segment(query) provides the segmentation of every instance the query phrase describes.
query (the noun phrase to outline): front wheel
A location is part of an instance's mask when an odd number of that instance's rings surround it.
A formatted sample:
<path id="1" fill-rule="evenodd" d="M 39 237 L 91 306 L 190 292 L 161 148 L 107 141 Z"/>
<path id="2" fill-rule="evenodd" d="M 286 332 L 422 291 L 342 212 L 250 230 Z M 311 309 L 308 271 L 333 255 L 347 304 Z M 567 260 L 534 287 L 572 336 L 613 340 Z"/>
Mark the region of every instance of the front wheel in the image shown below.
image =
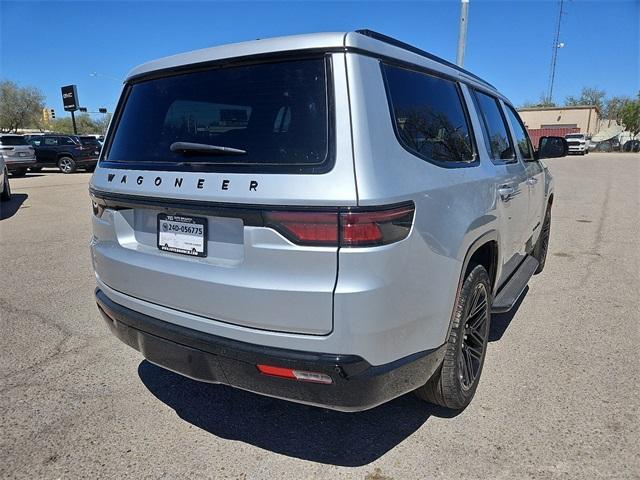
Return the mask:
<path id="1" fill-rule="evenodd" d="M 446 348 L 442 366 L 425 385 L 416 390 L 416 395 L 425 401 L 455 410 L 464 409 L 471 402 L 478 385 L 486 353 L 490 329 L 491 313 L 491 289 L 488 273 L 482 265 L 475 265 L 470 270 L 460 290 L 454 312 L 453 322 L 445 348 Z"/>
<path id="2" fill-rule="evenodd" d="M 22 177 L 26 175 L 27 171 L 27 167 L 19 167 L 21 168 L 17 168 L 12 171 L 12 175 L 15 177 Z"/>
<path id="3" fill-rule="evenodd" d="M 62 173 L 69 174 L 75 172 L 77 168 L 75 161 L 70 157 L 61 157 L 58 161 L 58 167 Z"/>

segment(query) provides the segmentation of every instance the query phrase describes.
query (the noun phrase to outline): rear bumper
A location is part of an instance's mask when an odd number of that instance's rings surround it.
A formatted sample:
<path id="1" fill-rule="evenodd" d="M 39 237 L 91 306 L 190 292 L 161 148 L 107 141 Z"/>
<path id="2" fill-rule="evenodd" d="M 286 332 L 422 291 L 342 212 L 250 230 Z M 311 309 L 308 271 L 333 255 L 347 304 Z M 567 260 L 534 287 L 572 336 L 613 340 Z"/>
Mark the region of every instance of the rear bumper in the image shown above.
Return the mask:
<path id="1" fill-rule="evenodd" d="M 36 160 L 34 156 L 33 158 L 27 158 L 5 159 L 5 163 L 8 171 L 11 172 L 15 170 L 20 169 L 27 168 L 36 164 Z"/>
<path id="2" fill-rule="evenodd" d="M 251 344 L 217 336 L 169 323 L 140 313 L 122 306 L 109 299 L 100 289 L 96 289 L 96 299 L 98 307 L 112 333 L 126 344 L 138 350 L 151 362 L 175 372 L 200 381 L 224 384 L 265 395 L 342 411 L 357 411 L 369 409 L 417 388 L 425 383 L 441 364 L 444 353 L 444 346 L 431 350 L 420 352 L 384 365 L 373 366 L 357 355 L 329 354 L 298 351 Z M 298 381 L 262 375 L 257 369 L 256 364 L 263 364 L 323 373 L 330 376 L 334 382 L 329 385 Z"/>

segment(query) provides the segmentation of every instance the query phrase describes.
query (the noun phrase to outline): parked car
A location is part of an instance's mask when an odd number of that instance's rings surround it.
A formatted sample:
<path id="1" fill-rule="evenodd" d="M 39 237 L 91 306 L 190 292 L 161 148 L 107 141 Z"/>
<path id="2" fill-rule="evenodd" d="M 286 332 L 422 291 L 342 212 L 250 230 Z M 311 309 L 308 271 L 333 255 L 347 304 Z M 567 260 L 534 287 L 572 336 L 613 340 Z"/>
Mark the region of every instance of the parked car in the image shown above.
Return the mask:
<path id="1" fill-rule="evenodd" d="M 0 153 L 0 200 L 7 201 L 11 199 L 11 190 L 9 180 L 9 175 L 8 170 L 5 163 L 5 157 L 1 150 Z"/>
<path id="2" fill-rule="evenodd" d="M 586 136 L 585 134 L 579 133 L 565 134 L 565 138 L 567 141 L 569 149 L 569 153 L 574 153 L 584 155 L 589 153 L 590 140 Z"/>
<path id="3" fill-rule="evenodd" d="M 36 159 L 34 149 L 26 140 L 24 136 L 15 134 L 0 134 L 0 151 L 3 155 L 6 168 L 13 176 L 24 176 L 29 168 L 36 164 Z"/>
<path id="4" fill-rule="evenodd" d="M 94 153 L 98 155 L 102 147 L 102 144 L 99 139 L 94 136 L 78 136 L 79 139 L 83 147 L 92 147 Z"/>
<path id="5" fill-rule="evenodd" d="M 623 147 L 623 151 L 626 152 L 640 152 L 640 140 L 629 140 L 624 143 Z"/>
<path id="6" fill-rule="evenodd" d="M 513 308 L 531 276 L 545 268 L 555 184 L 541 158 L 566 156 L 568 143 L 562 137 L 542 137 L 536 153 L 513 105 L 489 83 L 445 60 L 373 31 L 283 37 L 211 48 L 146 63 L 130 72 L 97 168 L 90 183 L 93 211 L 92 259 L 97 279 L 96 302 L 113 334 L 154 363 L 194 379 L 225 384 L 262 394 L 343 411 L 365 410 L 413 390 L 424 400 L 454 409 L 465 408 L 475 394 L 486 353 L 492 312 L 505 312 Z"/>
<path id="7" fill-rule="evenodd" d="M 88 171 L 93 171 L 97 162 L 100 151 L 100 146 L 93 138 L 89 140 L 90 137 L 80 137 L 72 135 L 56 134 L 48 134 L 44 135 L 32 135 L 27 137 L 28 141 L 35 149 L 37 161 L 32 169 L 36 170 L 46 167 L 58 167 L 62 172 L 67 174 L 75 172 L 78 168 L 82 168 Z"/>
<path id="8" fill-rule="evenodd" d="M 607 140 L 598 142 L 596 149 L 596 151 L 603 152 L 621 151 L 621 146 L 619 140 L 616 138 L 612 138 Z"/>

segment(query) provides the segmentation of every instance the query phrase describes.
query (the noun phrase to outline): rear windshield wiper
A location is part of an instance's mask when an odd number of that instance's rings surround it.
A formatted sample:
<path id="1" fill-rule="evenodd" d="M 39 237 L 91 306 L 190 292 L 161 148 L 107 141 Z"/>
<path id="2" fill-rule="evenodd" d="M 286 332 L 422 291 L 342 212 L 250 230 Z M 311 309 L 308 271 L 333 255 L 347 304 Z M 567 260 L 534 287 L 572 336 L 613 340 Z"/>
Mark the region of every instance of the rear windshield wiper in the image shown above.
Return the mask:
<path id="1" fill-rule="evenodd" d="M 239 155 L 243 155 L 247 153 L 245 150 L 222 146 L 187 142 L 175 142 L 170 145 L 170 150 L 173 152 L 181 153 L 185 155 Z"/>

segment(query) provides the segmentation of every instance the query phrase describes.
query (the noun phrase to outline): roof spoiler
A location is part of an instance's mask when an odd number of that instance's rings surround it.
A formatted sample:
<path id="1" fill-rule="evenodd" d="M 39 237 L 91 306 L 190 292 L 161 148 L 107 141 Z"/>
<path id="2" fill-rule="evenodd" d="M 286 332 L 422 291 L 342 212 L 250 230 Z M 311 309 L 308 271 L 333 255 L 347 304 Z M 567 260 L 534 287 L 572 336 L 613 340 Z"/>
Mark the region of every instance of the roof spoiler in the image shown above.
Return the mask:
<path id="1" fill-rule="evenodd" d="M 449 61 L 394 38 L 368 29 L 359 29 L 354 32 L 405 50 L 406 50 L 442 64 L 454 69 L 475 80 L 489 87 L 496 91 L 496 87 L 474 74 Z"/>

